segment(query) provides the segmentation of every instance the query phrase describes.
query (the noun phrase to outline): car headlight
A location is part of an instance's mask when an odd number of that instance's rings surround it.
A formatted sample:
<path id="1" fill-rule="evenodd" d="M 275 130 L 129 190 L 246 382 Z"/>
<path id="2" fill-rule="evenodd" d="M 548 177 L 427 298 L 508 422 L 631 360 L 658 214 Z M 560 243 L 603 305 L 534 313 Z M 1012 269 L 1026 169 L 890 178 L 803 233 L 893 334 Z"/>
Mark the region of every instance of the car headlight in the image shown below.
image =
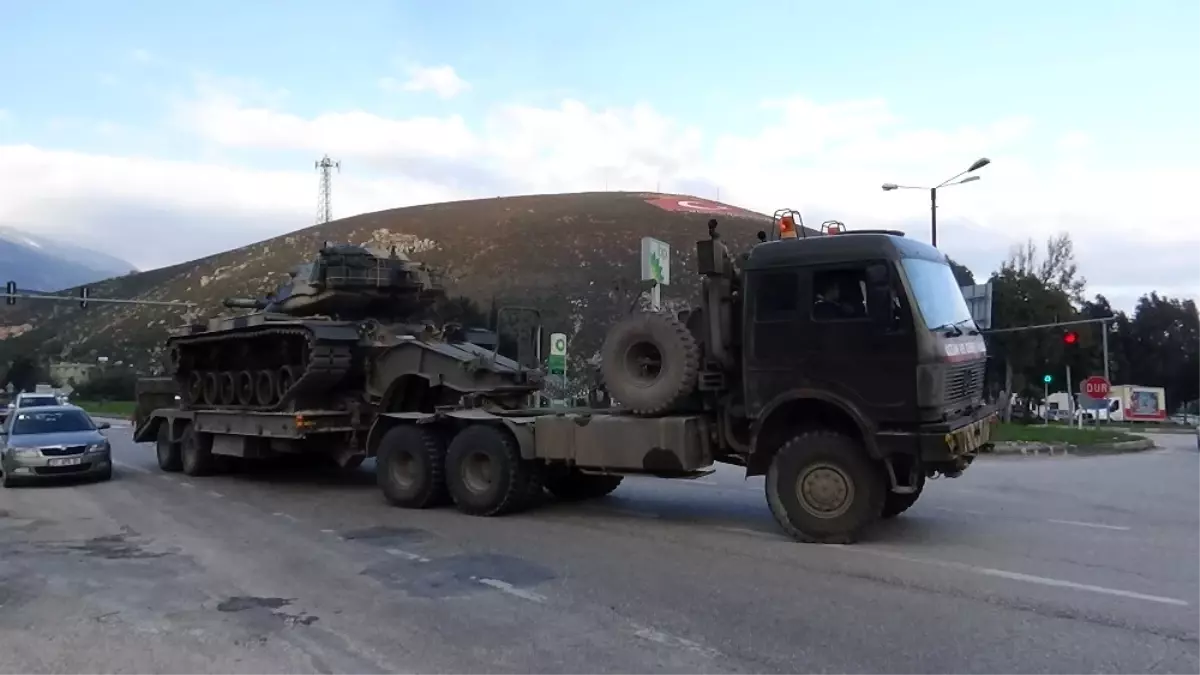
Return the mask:
<path id="1" fill-rule="evenodd" d="M 92 453 L 99 452 L 105 452 L 109 450 L 109 445 L 106 443 L 99 443 L 95 444 L 88 445 L 86 452 Z"/>
<path id="2" fill-rule="evenodd" d="M 14 457 L 36 457 L 40 455 L 40 451 L 35 448 L 14 448 L 12 451 Z"/>

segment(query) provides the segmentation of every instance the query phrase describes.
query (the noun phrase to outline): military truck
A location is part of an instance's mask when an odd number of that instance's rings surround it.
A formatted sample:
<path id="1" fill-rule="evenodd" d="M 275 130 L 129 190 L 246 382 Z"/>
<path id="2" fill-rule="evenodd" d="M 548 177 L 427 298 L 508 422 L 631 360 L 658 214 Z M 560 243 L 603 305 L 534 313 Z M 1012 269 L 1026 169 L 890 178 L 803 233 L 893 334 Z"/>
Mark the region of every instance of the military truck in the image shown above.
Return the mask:
<path id="1" fill-rule="evenodd" d="M 745 467 L 747 476 L 765 475 L 767 505 L 782 528 L 800 541 L 849 544 L 877 519 L 899 515 L 917 500 L 928 477 L 961 475 L 989 440 L 997 409 L 983 401 L 986 349 L 943 253 L 891 231 L 848 231 L 839 223 L 822 235 L 797 236 L 795 211 L 780 216 L 772 237 L 760 232 L 760 243 L 737 261 L 720 239 L 715 219 L 709 222 L 709 238 L 697 242 L 698 273 L 703 276 L 701 306 L 684 314 L 636 313 L 613 325 L 602 348 L 601 369 L 605 388 L 619 406 L 605 410 L 518 410 L 493 404 L 485 394 L 439 410 L 381 413 L 373 425 L 368 446 L 378 458 L 377 479 L 388 501 L 401 506 L 422 508 L 448 499 L 467 514 L 496 515 L 523 507 L 545 487 L 560 497 L 575 499 L 606 495 L 630 474 L 685 479 L 711 474 L 717 462 Z"/>
<path id="2" fill-rule="evenodd" d="M 626 476 L 692 479 L 711 474 L 717 462 L 744 467 L 747 476 L 765 475 L 766 503 L 783 530 L 805 542 L 852 543 L 876 520 L 900 514 L 916 501 L 929 477 L 961 475 L 988 441 L 996 409 L 982 401 L 986 349 L 943 254 L 892 231 L 847 231 L 841 226 L 811 237 L 789 210 L 748 254 L 735 258 L 721 240 L 715 219 L 695 250 L 702 288 L 701 306 L 678 314 L 638 311 L 611 326 L 602 348 L 600 369 L 604 388 L 617 405 L 603 409 L 552 409 L 527 407 L 538 378 L 525 379 L 522 365 L 508 362 L 493 380 L 458 384 L 431 407 L 397 406 L 379 393 L 396 389 L 379 383 L 370 399 L 376 403 L 365 435 L 355 438 L 363 454 L 376 457 L 378 484 L 388 502 L 405 508 L 426 508 L 450 502 L 469 515 L 496 516 L 536 504 L 546 490 L 563 500 L 598 498 L 614 491 Z M 461 363 L 431 339 L 416 349 L 425 361 L 406 371 L 372 368 L 379 378 L 445 376 Z M 191 452 L 207 457 L 218 450 L 222 424 L 202 424 L 197 416 Z M 294 416 L 297 429 L 315 419 L 306 413 Z"/>

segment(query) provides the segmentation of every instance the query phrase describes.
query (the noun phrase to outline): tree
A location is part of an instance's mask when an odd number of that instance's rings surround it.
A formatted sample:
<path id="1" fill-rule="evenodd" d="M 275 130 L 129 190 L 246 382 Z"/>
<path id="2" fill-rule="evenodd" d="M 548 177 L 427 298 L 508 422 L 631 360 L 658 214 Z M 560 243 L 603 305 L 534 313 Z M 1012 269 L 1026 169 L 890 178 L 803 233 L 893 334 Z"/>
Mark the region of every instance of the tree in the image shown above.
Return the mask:
<path id="1" fill-rule="evenodd" d="M 975 276 L 970 269 L 947 256 L 947 261 L 951 268 L 957 282 L 960 287 L 967 286 L 972 286 L 976 284 Z"/>
<path id="2" fill-rule="evenodd" d="M 0 378 L 0 389 L 5 388 L 8 384 L 12 384 L 15 393 L 35 391 L 37 384 L 46 380 L 42 369 L 35 358 L 27 354 L 21 354 L 14 357 L 10 362 L 4 376 Z"/>

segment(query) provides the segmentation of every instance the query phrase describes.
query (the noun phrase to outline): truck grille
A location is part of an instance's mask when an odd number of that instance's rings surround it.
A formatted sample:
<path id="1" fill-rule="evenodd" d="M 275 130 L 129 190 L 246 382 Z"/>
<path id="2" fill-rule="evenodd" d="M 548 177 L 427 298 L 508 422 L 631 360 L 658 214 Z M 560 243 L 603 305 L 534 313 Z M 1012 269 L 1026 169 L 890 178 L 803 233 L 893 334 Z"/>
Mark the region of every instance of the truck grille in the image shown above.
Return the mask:
<path id="1" fill-rule="evenodd" d="M 944 405 L 952 405 L 970 402 L 983 397 L 985 364 L 981 361 L 976 363 L 949 366 L 946 371 L 944 391 Z"/>

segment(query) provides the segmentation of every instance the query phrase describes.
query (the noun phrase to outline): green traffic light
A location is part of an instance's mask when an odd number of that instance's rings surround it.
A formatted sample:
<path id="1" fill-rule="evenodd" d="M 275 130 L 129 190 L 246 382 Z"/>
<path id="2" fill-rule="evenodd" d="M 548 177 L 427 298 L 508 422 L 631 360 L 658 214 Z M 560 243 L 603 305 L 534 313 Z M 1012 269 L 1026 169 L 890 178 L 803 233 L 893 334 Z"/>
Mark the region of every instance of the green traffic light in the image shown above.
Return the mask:
<path id="1" fill-rule="evenodd" d="M 1053 377 L 1049 374 L 1045 374 L 1043 378 L 1044 383 L 1048 383 L 1052 382 Z"/>

